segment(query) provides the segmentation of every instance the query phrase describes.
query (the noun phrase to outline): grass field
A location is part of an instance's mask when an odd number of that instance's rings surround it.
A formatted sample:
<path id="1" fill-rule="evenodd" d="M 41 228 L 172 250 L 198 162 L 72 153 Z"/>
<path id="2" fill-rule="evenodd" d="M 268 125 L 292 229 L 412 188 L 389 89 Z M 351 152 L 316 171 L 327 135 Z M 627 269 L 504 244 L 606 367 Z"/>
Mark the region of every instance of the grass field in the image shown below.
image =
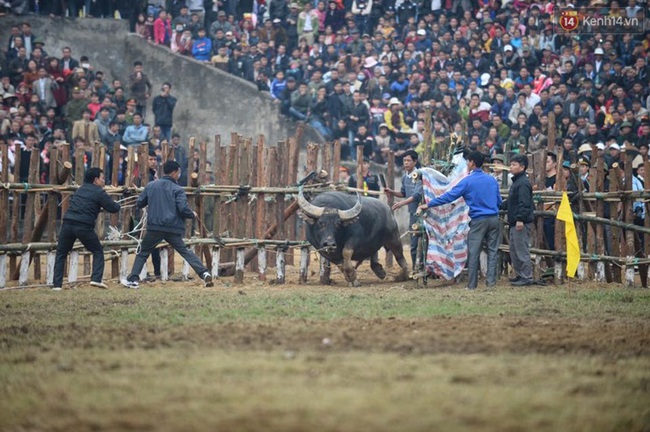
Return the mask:
<path id="1" fill-rule="evenodd" d="M 243 287 L 217 280 L 216 288 L 206 289 L 190 282 L 146 285 L 139 290 L 125 290 L 112 283 L 109 291 L 82 287 L 57 293 L 46 290 L 16 290 L 0 292 L 0 430 L 98 431 L 105 430 L 324 431 L 650 431 L 650 291 L 584 285 L 514 289 L 502 284 L 492 291 L 468 292 L 457 286 L 413 290 L 408 283 L 381 282 L 363 270 L 362 288 L 322 287 L 312 280 L 309 285 L 268 286 L 249 279 Z"/>

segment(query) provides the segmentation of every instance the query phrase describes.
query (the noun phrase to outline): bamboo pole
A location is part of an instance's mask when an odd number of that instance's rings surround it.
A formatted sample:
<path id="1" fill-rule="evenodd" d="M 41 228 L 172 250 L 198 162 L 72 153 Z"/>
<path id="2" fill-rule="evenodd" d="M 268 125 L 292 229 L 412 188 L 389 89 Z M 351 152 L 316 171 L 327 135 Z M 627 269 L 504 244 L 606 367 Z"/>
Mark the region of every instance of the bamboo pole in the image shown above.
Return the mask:
<path id="1" fill-rule="evenodd" d="M 249 182 L 249 186 L 258 186 L 258 181 L 257 174 L 258 158 L 257 141 L 253 142 L 250 138 L 248 142 L 249 146 L 249 152 L 248 150 L 249 160 L 248 168 Z M 246 212 L 246 226 L 247 238 L 256 238 L 257 211 L 257 200 L 252 201 L 254 195 L 250 194 L 248 196 L 249 200 Z M 257 262 L 254 260 L 250 262 L 250 270 L 253 272 L 257 272 Z"/>
<path id="2" fill-rule="evenodd" d="M 266 157 L 267 153 L 265 147 L 265 140 L 264 135 L 259 135 L 258 140 L 257 153 L 258 151 L 257 162 L 257 175 L 256 173 L 257 181 L 257 186 L 261 187 L 262 189 L 269 186 L 266 180 L 265 169 L 268 163 Z M 266 208 L 266 204 L 265 200 L 266 196 L 264 193 L 260 193 L 256 202 L 256 230 L 255 228 L 256 238 L 261 238 L 264 231 L 264 217 Z"/>
<path id="3" fill-rule="evenodd" d="M 363 146 L 357 146 L 356 148 L 357 152 L 356 157 L 357 164 L 356 171 L 357 189 L 363 190 L 363 185 L 364 181 L 363 174 Z"/>
<path id="4" fill-rule="evenodd" d="M 287 170 L 280 168 L 286 164 L 287 149 L 285 141 L 279 141 L 277 146 L 276 159 L 276 165 L 279 169 L 276 172 L 276 184 L 279 186 L 287 186 Z M 276 235 L 281 239 L 286 238 L 286 229 L 284 221 L 284 211 L 286 207 L 284 194 L 280 194 L 275 198 L 277 199 L 275 213 L 275 220 L 278 226 L 278 231 Z M 283 264 L 286 263 L 286 257 L 283 253 Z"/>
<path id="5" fill-rule="evenodd" d="M 0 211 L 0 244 L 6 244 L 7 242 L 8 211 Z M 5 253 L 0 253 L 0 288 L 4 288 L 6 286 L 7 274 L 7 257 Z M 9 167 L 8 155 L 9 149 L 5 142 L 0 138 L 0 160 L 3 167 Z M 9 190 L 4 188 L 0 189 L 0 208 L 9 210 Z M 9 169 L 3 168 L 0 172 L 0 182 L 7 183 L 9 178 Z"/>
<path id="6" fill-rule="evenodd" d="M 610 181 L 610 189 L 615 191 L 623 188 L 623 184 L 621 176 L 621 170 L 619 165 L 616 163 L 611 166 L 609 173 Z M 611 238 L 612 243 L 611 248 L 611 254 L 615 256 L 621 256 L 621 244 L 623 232 L 617 228 L 612 228 L 611 232 L 612 232 Z M 615 266 L 612 269 L 614 283 L 623 283 L 621 267 Z M 619 210 L 616 206 L 610 206 L 610 217 L 616 218 Z"/>
<path id="7" fill-rule="evenodd" d="M 20 210 L 21 194 L 14 190 L 13 197 L 11 232 L 11 242 L 18 242 L 18 234 L 20 219 L 21 219 Z M 14 178 L 16 181 L 20 181 L 21 173 L 21 166 L 22 152 L 19 150 L 15 152 L 14 158 Z M 13 280 L 17 280 L 13 276 L 17 274 L 17 265 L 15 256 L 10 256 L 10 274 Z M 8 166 L 7 164 L 2 166 Z"/>
<path id="8" fill-rule="evenodd" d="M 338 183 L 340 176 L 341 152 L 341 144 L 339 140 L 335 140 L 333 147 L 333 160 L 331 178 L 334 183 Z"/>
<path id="9" fill-rule="evenodd" d="M 633 172 L 632 163 L 637 149 L 632 146 L 627 146 L 624 153 L 625 161 L 624 167 L 625 175 L 624 190 L 630 192 L 633 188 Z M 622 251 L 621 256 L 626 256 L 629 261 L 634 259 L 635 255 L 635 243 L 634 239 L 635 233 L 630 230 L 625 230 L 625 240 Z M 629 225 L 634 223 L 633 199 L 628 196 L 623 201 L 622 205 L 623 211 L 623 220 Z M 635 283 L 635 265 L 626 265 L 625 272 L 625 286 L 630 287 L 634 287 Z"/>
<path id="10" fill-rule="evenodd" d="M 279 169 L 278 162 L 277 147 L 269 147 L 267 157 L 267 165 L 265 174 L 267 183 L 273 186 L 277 186 L 277 179 L 278 175 L 277 170 Z M 284 223 L 278 226 L 277 213 L 278 203 L 281 196 L 277 195 L 268 204 L 266 215 L 265 226 L 269 226 L 273 224 L 276 226 L 276 232 L 283 228 Z M 276 262 L 276 251 L 270 249 L 267 253 L 268 257 L 267 264 Z"/>
<path id="11" fill-rule="evenodd" d="M 120 156 L 121 155 L 120 142 L 115 142 L 113 149 L 111 163 L 112 162 L 110 183 L 112 187 L 118 187 L 119 178 Z M 119 277 L 119 257 L 115 256 L 111 259 L 111 275 L 113 279 Z M 110 214 L 110 225 L 114 227 L 119 227 L 119 212 Z M 114 195 L 113 198 L 117 198 Z"/>
<path id="12" fill-rule="evenodd" d="M 565 222 L 555 219 L 554 232 L 554 236 L 555 250 L 566 250 Z M 563 160 L 563 152 L 559 151 L 557 154 L 557 169 L 555 190 L 560 191 L 566 191 L 566 180 L 565 180 L 562 166 Z M 554 265 L 554 283 L 557 285 L 562 284 L 566 273 L 565 268 L 565 263 L 559 260 L 555 260 Z M 553 129 L 555 128 L 554 123 L 551 125 L 549 122 L 549 130 L 553 125 Z M 555 148 L 554 142 L 555 138 L 553 133 L 553 148 Z M 549 148 L 551 143 L 549 142 Z"/>
<path id="13" fill-rule="evenodd" d="M 289 168 L 287 180 L 283 186 L 295 185 L 297 183 L 300 152 L 300 144 L 296 137 L 291 137 L 288 142 L 288 162 Z M 293 240 L 297 239 L 298 231 L 297 227 L 298 221 L 296 216 L 292 216 L 288 222 L 288 239 Z M 287 264 L 294 265 L 294 257 L 293 253 L 289 253 L 287 257 Z"/>
<path id="14" fill-rule="evenodd" d="M 395 157 L 393 151 L 389 151 L 387 161 L 386 185 L 389 189 L 394 190 L 395 186 Z M 393 255 L 391 251 L 386 251 L 386 258 L 385 262 L 387 268 L 393 268 Z M 394 201 L 394 195 L 386 195 L 387 199 L 387 205 L 392 208 Z"/>
<path id="15" fill-rule="evenodd" d="M 432 111 L 431 106 L 427 104 L 424 110 L 425 117 L 423 138 L 424 140 L 424 145 L 423 164 L 428 165 L 431 160 L 431 149 L 432 127 Z"/>
<path id="16" fill-rule="evenodd" d="M 238 160 L 237 164 L 238 170 L 238 176 L 236 179 L 236 184 L 243 186 L 250 186 L 249 158 L 252 145 L 252 139 L 246 138 L 239 141 L 238 156 Z M 247 216 L 250 214 L 248 200 L 248 194 L 239 194 L 237 201 L 235 203 L 237 217 L 235 227 L 236 225 L 235 237 L 244 238 L 248 237 L 248 225 L 250 221 Z"/>

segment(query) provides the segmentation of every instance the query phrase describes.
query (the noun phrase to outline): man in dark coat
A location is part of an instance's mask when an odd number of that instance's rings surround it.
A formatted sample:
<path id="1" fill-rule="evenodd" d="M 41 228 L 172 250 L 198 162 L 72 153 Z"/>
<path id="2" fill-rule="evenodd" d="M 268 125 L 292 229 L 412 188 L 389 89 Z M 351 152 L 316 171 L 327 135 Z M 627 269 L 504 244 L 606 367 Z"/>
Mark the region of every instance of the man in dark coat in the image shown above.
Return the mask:
<path id="1" fill-rule="evenodd" d="M 54 268 L 53 290 L 58 291 L 62 290 L 62 285 L 65 261 L 77 238 L 93 255 L 93 266 L 90 285 L 106 289 L 107 287 L 102 281 L 104 270 L 104 258 L 103 249 L 94 230 L 98 214 L 103 209 L 111 213 L 117 213 L 120 209 L 119 204 L 112 200 L 103 189 L 105 182 L 103 171 L 98 168 L 90 168 L 84 176 L 84 183 L 74 194 L 71 199 L 69 208 L 63 218 L 63 224 L 59 236 Z"/>
<path id="2" fill-rule="evenodd" d="M 184 244 L 182 236 L 185 231 L 185 220 L 197 218 L 197 214 L 190 209 L 185 192 L 177 182 L 181 174 L 181 166 L 175 161 L 167 161 L 163 167 L 164 178 L 148 184 L 138 199 L 136 204 L 138 208 L 148 208 L 147 225 L 147 230 L 142 241 L 140 252 L 136 256 L 135 262 L 128 278 L 121 281 L 122 285 L 128 288 L 139 288 L 139 276 L 149 256 L 159 243 L 164 240 L 178 252 L 190 265 L 203 281 L 206 287 L 213 286 L 212 275 L 197 256 Z"/>
<path id="3" fill-rule="evenodd" d="M 170 91 L 172 87 L 171 83 L 165 82 L 162 86 L 161 93 L 153 99 L 152 108 L 155 118 L 155 125 L 160 127 L 161 135 L 161 139 L 169 141 L 171 140 L 171 136 L 173 121 L 173 111 L 177 102 L 175 97 L 170 95 Z"/>

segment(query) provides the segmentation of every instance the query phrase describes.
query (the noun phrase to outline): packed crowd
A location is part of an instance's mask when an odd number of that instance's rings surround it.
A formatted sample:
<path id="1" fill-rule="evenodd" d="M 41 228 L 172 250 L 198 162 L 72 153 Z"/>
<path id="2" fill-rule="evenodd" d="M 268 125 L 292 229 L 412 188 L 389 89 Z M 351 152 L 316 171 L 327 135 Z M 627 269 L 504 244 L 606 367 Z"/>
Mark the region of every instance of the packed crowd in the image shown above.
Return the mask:
<path id="1" fill-rule="evenodd" d="M 248 80 L 280 102 L 283 114 L 311 124 L 327 139 L 338 139 L 343 143 L 344 157 L 352 157 L 355 145 L 363 145 L 365 156 L 384 163 L 388 149 L 395 151 L 399 165 L 406 150 L 423 151 L 424 106 L 433 107 L 435 141 L 445 140 L 452 131 L 463 135 L 473 148 L 484 143 L 492 155 L 517 150 L 520 143 L 530 152 L 545 146 L 548 133 L 548 113 L 554 111 L 559 139 L 571 138 L 571 148 L 577 151 L 584 141 L 622 146 L 626 141 L 635 144 L 648 143 L 648 78 L 647 53 L 650 42 L 650 32 L 623 35 L 601 34 L 570 36 L 556 33 L 553 14 L 566 6 L 565 2 L 485 1 L 434 1 L 427 3 L 409 0 L 335 0 L 308 2 L 302 5 L 281 0 L 253 4 L 253 9 L 235 12 L 226 6 L 213 10 L 213 20 L 176 1 L 173 10 L 150 10 L 138 18 L 134 31 L 153 42 L 169 46 L 171 50 L 207 63 Z M 643 6 L 631 0 L 625 8 L 612 1 L 608 14 L 644 19 Z M 580 1 L 575 6 L 598 6 L 598 2 Z"/>

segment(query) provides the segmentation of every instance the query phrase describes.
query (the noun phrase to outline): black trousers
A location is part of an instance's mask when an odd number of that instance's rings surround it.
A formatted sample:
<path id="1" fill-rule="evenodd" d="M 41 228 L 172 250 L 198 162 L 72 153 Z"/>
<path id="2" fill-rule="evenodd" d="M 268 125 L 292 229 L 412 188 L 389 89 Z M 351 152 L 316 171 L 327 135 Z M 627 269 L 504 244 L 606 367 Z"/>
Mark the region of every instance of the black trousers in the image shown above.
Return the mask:
<path id="1" fill-rule="evenodd" d="M 90 226 L 64 221 L 59 236 L 55 261 L 54 270 L 53 287 L 62 287 L 65 260 L 73 247 L 74 243 L 77 239 L 82 243 L 85 248 L 93 254 L 92 271 L 91 281 L 98 282 L 102 281 L 104 270 L 104 260 L 103 249 L 100 243 L 99 239 L 94 230 L 94 226 Z"/>
<path id="2" fill-rule="evenodd" d="M 136 256 L 131 273 L 128 277 L 128 281 L 139 281 L 139 275 L 149 256 L 158 244 L 164 240 L 183 257 L 200 277 L 205 273 L 209 271 L 203 264 L 199 258 L 184 244 L 181 234 L 159 231 L 147 230 L 141 244 L 140 251 Z"/>

